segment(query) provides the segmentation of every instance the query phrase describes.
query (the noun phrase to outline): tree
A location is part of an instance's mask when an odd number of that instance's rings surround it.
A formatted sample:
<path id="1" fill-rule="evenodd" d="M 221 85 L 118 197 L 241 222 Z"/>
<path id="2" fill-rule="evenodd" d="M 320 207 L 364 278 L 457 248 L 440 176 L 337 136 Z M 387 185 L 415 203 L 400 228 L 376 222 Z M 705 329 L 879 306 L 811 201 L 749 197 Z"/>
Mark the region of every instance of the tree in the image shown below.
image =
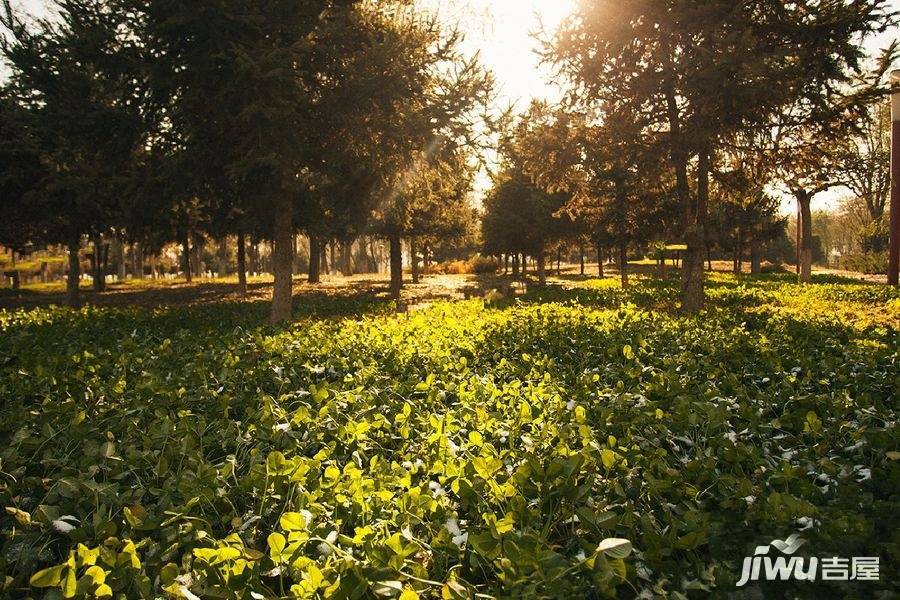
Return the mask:
<path id="1" fill-rule="evenodd" d="M 46 176 L 35 139 L 29 138 L 29 130 L 25 123 L 29 116 L 16 102 L 9 98 L 3 89 L 0 93 L 0 217 L 0 244 L 20 254 L 33 245 L 52 237 L 48 229 L 52 224 L 52 216 L 42 209 L 40 198 L 36 198 L 37 184 Z"/>
<path id="2" fill-rule="evenodd" d="M 847 179 L 845 175 L 848 139 L 861 134 L 859 127 L 872 102 L 883 94 L 880 84 L 896 55 L 896 45 L 892 45 L 882 53 L 874 69 L 864 69 L 856 62 L 836 65 L 837 72 L 831 77 L 841 84 L 819 87 L 796 99 L 775 117 L 766 129 L 765 134 L 773 134 L 771 151 L 779 156 L 778 167 L 782 183 L 797 200 L 800 219 L 799 260 L 800 282 L 808 283 L 811 279 L 811 267 L 813 259 L 812 234 L 812 201 L 818 194 L 840 185 Z"/>
<path id="3" fill-rule="evenodd" d="M 781 201 L 770 192 L 776 181 L 778 164 L 782 157 L 774 150 L 769 132 L 751 132 L 740 132 L 729 140 L 717 163 L 713 165 L 713 201 L 711 205 L 708 246 L 718 245 L 723 251 L 732 251 L 734 272 L 741 273 L 745 247 L 749 247 L 751 274 L 761 273 L 762 250 L 764 245 L 784 235 L 786 220 L 779 215 Z"/>
<path id="4" fill-rule="evenodd" d="M 2 54 L 12 69 L 8 92 L 27 117 L 28 138 L 34 141 L 45 174 L 31 198 L 42 203 L 41 210 L 52 216 L 54 223 L 46 229 L 47 241 L 67 244 L 70 253 L 67 300 L 72 307 L 79 304 L 79 254 L 82 235 L 89 234 L 94 240 L 94 284 L 96 290 L 103 290 L 102 236 L 121 219 L 118 200 L 131 161 L 143 142 L 141 99 L 135 88 L 136 72 L 136 53 L 132 38 L 125 34 L 129 29 L 128 15 L 115 4 L 97 0 L 57 0 L 58 20 L 38 20 L 36 28 L 30 30 L 6 4 L 4 23 L 10 35 L 2 40 Z"/>
<path id="5" fill-rule="evenodd" d="M 782 108 L 803 98 L 816 106 L 823 97 L 820 90 L 841 87 L 858 68 L 863 54 L 858 38 L 890 25 L 885 0 L 859 0 L 823 3 L 813 0 L 774 5 L 761 0 L 736 3 L 729 0 L 694 0 L 678 2 L 634 2 L 625 4 L 608 0 L 582 4 L 574 16 L 563 26 L 547 49 L 547 56 L 572 83 L 571 102 L 602 114 L 609 106 L 630 105 L 629 112 L 643 116 L 642 126 L 667 150 L 675 180 L 674 192 L 681 207 L 683 237 L 687 244 L 683 270 L 682 309 L 691 313 L 702 308 L 704 297 L 703 264 L 710 189 L 710 166 L 724 139 L 738 131 L 770 123 Z"/>
<path id="6" fill-rule="evenodd" d="M 890 100 L 881 100 L 867 107 L 860 116 L 858 126 L 859 134 L 847 137 L 838 152 L 840 167 L 838 178 L 843 185 L 864 202 L 870 223 L 881 220 L 885 215 L 890 189 Z"/>
<path id="7" fill-rule="evenodd" d="M 565 211 L 580 222 L 581 229 L 592 231 L 596 241 L 616 246 L 622 286 L 628 286 L 628 250 L 636 242 L 664 238 L 662 211 L 667 205 L 663 172 L 659 154 L 642 139 L 637 115 L 629 113 L 627 105 L 618 107 L 609 105 L 605 114 L 597 115 L 567 111 L 561 108 L 554 110 L 537 102 L 517 128 L 516 147 L 533 179 L 549 191 L 565 191 L 569 196 Z"/>
<path id="8" fill-rule="evenodd" d="M 572 220 L 561 212 L 569 197 L 563 193 L 551 193 L 535 185 L 523 169 L 510 161 L 495 178 L 493 184 L 484 201 L 484 212 L 482 220 L 482 235 L 486 254 L 517 253 L 536 258 L 540 286 L 546 285 L 546 255 L 552 245 L 567 236 L 571 230 Z"/>
<path id="9" fill-rule="evenodd" d="M 392 192 L 388 200 L 381 204 L 375 212 L 373 230 L 387 238 L 390 244 L 391 279 L 390 290 L 393 298 L 399 300 L 402 287 L 402 239 L 409 241 L 413 282 L 418 284 L 419 278 L 418 252 L 423 239 L 436 238 L 450 239 L 463 237 L 475 215 L 471 203 L 471 194 L 475 172 L 465 152 L 458 148 L 447 147 L 441 151 L 435 150 L 430 156 L 425 154 L 408 170 Z"/>

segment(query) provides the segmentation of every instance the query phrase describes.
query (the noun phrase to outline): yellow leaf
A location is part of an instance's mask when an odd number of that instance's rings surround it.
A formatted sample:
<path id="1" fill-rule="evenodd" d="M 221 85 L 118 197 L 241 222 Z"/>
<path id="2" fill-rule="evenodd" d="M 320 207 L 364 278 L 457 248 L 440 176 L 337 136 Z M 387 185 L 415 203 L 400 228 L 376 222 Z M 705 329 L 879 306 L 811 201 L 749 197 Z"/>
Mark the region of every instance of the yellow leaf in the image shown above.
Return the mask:
<path id="1" fill-rule="evenodd" d="M 603 465 L 608 469 L 612 469 L 621 457 L 619 454 L 612 450 L 608 449 L 601 449 L 601 460 Z"/>
<path id="2" fill-rule="evenodd" d="M 31 586 L 40 588 L 53 587 L 57 587 L 61 582 L 64 569 L 66 569 L 66 565 L 58 565 L 37 572 L 31 576 L 29 582 Z"/>
<path id="3" fill-rule="evenodd" d="M 21 510 L 15 507 L 6 507 L 6 512 L 11 515 L 21 524 L 26 526 L 31 524 L 31 517 L 29 513 Z"/>
<path id="4" fill-rule="evenodd" d="M 106 576 L 106 572 L 100 567 L 95 565 L 90 567 L 85 571 L 84 576 L 89 577 L 92 581 L 94 585 L 101 585 L 105 583 Z"/>
<path id="5" fill-rule="evenodd" d="M 68 568 L 62 587 L 62 593 L 64 598 L 72 598 L 75 596 L 77 588 L 77 581 L 74 569 Z"/>
<path id="6" fill-rule="evenodd" d="M 286 545 L 286 540 L 284 536 L 280 533 L 274 532 L 268 536 L 268 543 L 270 550 L 274 553 L 280 554 L 284 549 Z"/>
<path id="7" fill-rule="evenodd" d="M 285 512 L 280 519 L 280 526 L 286 531 L 300 531 L 305 529 L 308 523 L 306 518 L 302 514 L 295 512 Z"/>

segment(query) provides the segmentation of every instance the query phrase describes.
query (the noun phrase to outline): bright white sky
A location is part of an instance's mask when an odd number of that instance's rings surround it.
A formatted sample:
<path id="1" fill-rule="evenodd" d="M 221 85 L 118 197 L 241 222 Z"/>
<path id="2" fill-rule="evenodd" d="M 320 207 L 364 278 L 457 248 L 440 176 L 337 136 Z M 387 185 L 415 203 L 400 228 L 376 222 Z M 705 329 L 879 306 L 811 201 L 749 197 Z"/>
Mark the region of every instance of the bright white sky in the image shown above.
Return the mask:
<path id="1" fill-rule="evenodd" d="M 539 45 L 532 35 L 543 28 L 552 32 L 575 7 L 578 0 L 419 0 L 419 5 L 428 10 L 435 11 L 448 23 L 457 24 L 465 34 L 464 50 L 479 53 L 482 63 L 495 74 L 498 86 L 498 102 L 501 108 L 513 103 L 519 109 L 525 109 L 532 98 L 556 99 L 559 95 L 559 89 L 548 83 L 552 73 L 541 65 L 536 52 Z"/>
<path id="2" fill-rule="evenodd" d="M 539 44 L 531 35 L 542 28 L 552 32 L 565 17 L 573 11 L 579 0 L 418 0 L 420 6 L 427 10 L 436 11 L 448 23 L 457 25 L 465 34 L 464 51 L 478 53 L 483 64 L 495 74 L 498 88 L 497 102 L 500 109 L 513 105 L 520 110 L 526 108 L 532 98 L 555 99 L 560 95 L 559 88 L 549 82 L 551 75 L 548 69 L 542 66 L 535 51 Z M 867 47 L 873 55 L 892 40 L 900 37 L 900 32 L 894 31 L 868 41 Z M 34 14 L 42 13 L 48 0 L 12 0 L 13 6 L 17 5 Z M 841 195 L 839 190 L 816 199 L 817 209 L 832 206 Z M 890 0 L 892 9 L 900 10 L 900 0 Z M 785 203 L 785 210 L 789 210 L 790 203 Z M 481 187 L 487 184 L 482 177 Z"/>

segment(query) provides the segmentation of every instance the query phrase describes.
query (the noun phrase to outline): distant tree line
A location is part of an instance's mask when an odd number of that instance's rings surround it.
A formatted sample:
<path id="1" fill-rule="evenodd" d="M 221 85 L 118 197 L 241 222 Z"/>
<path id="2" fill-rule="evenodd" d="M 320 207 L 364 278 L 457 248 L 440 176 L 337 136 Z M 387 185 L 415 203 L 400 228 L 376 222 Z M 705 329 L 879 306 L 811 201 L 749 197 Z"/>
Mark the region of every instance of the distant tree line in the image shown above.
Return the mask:
<path id="1" fill-rule="evenodd" d="M 205 237 L 236 240 L 239 283 L 245 290 L 248 240 L 271 242 L 275 284 L 271 319 L 276 322 L 290 317 L 295 235 L 302 231 L 309 238 L 309 281 L 317 281 L 326 243 L 344 248 L 363 234 L 382 236 L 390 242 L 394 295 L 402 286 L 401 239 L 422 247 L 432 238 L 464 234 L 473 217 L 469 199 L 474 175 L 475 123 L 481 119 L 491 91 L 491 75 L 459 50 L 460 36 L 406 1 L 322 0 L 299 2 L 284 0 L 55 0 L 53 17 L 31 20 L 3 3 L 3 56 L 11 72 L 0 92 L 2 214 L 0 244 L 16 249 L 31 244 L 64 244 L 69 248 L 68 302 L 79 305 L 79 252 L 85 239 L 93 245 L 94 285 L 102 289 L 108 240 L 139 244 L 142 253 L 155 254 L 171 242 L 181 245 L 181 271 L 190 279 L 195 246 Z"/>
<path id="2" fill-rule="evenodd" d="M 865 200 L 872 223 L 882 219 L 886 196 L 887 161 L 880 127 L 873 127 L 874 110 L 887 91 L 885 74 L 896 57 L 896 43 L 885 50 L 875 65 L 869 64 L 862 40 L 897 24 L 886 0 L 808 1 L 773 3 L 765 1 L 697 0 L 674 2 L 623 2 L 606 0 L 582 4 L 544 43 L 544 57 L 568 92 L 558 107 L 538 103 L 508 127 L 501 149 L 504 161 L 485 206 L 484 235 L 487 247 L 498 253 L 541 253 L 575 234 L 617 254 L 623 283 L 627 284 L 627 255 L 631 249 L 668 245 L 683 249 L 682 307 L 687 313 L 699 310 L 704 302 L 704 264 L 713 248 L 732 251 L 736 270 L 748 254 L 753 272 L 759 272 L 761 247 L 783 238 L 785 223 L 779 216 L 778 192 L 796 197 L 800 215 L 799 264 L 801 281 L 809 281 L 812 261 L 812 199 L 819 193 L 843 185 Z M 508 232 L 503 226 L 508 221 L 517 225 Z"/>

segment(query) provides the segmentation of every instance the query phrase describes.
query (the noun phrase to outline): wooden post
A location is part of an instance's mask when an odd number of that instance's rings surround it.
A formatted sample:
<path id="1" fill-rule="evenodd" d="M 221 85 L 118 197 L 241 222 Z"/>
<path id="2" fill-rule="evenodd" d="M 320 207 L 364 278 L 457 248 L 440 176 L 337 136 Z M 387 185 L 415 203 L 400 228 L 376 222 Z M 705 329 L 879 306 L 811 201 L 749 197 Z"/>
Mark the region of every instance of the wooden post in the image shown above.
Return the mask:
<path id="1" fill-rule="evenodd" d="M 900 70 L 894 70 L 891 74 L 891 84 L 896 87 L 891 96 L 891 119 L 892 123 L 891 136 L 891 183 L 890 206 L 890 244 L 888 270 L 888 284 L 897 286 L 900 275 L 900 86 Z"/>

